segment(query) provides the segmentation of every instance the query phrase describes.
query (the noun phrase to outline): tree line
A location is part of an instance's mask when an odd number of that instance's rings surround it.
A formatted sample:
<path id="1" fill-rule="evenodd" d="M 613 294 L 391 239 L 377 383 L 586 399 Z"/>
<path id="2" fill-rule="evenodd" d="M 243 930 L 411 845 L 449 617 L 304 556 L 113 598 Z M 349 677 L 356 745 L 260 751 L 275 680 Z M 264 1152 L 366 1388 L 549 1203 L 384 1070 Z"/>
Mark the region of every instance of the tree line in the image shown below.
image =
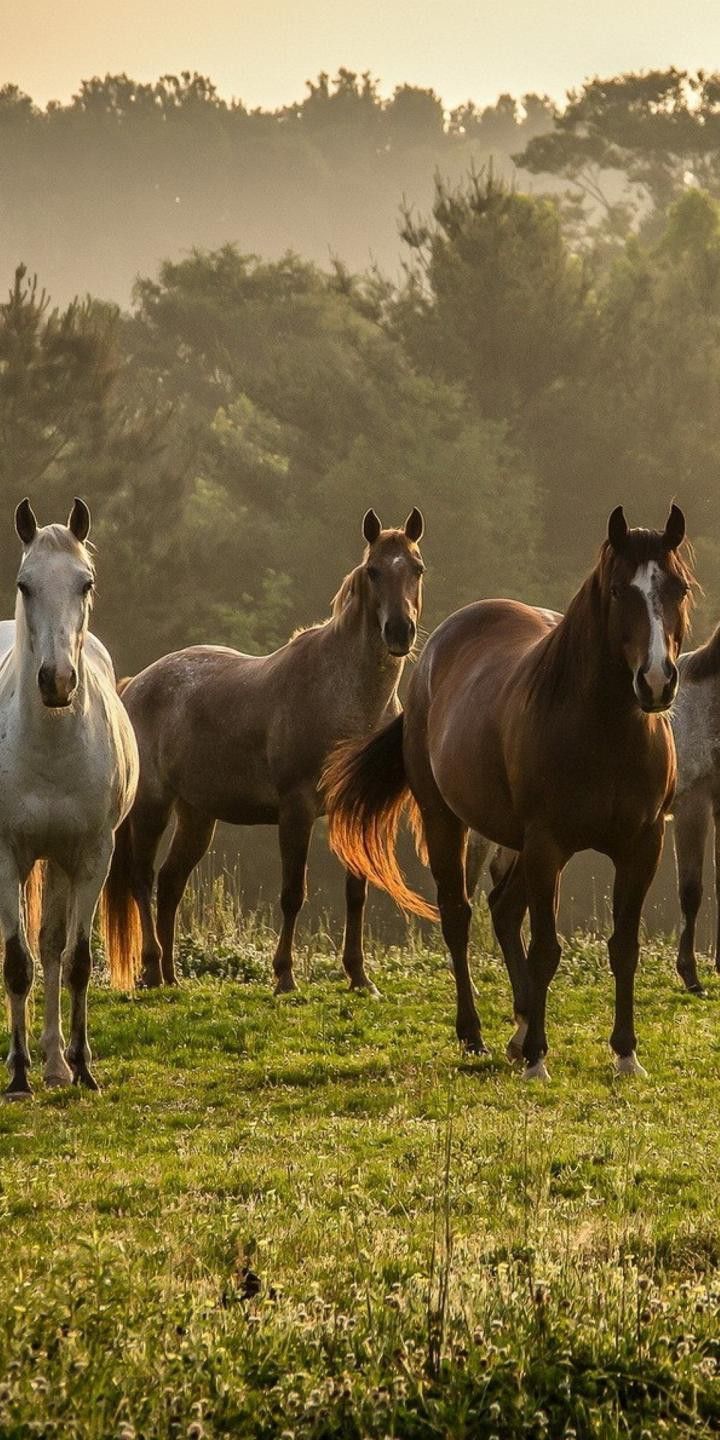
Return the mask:
<path id="1" fill-rule="evenodd" d="M 74 492 L 93 505 L 100 554 L 97 627 L 128 672 L 169 649 L 202 639 L 258 652 L 279 644 L 295 626 L 326 615 L 341 577 L 360 555 L 360 515 L 371 503 L 388 524 L 417 504 L 426 512 L 427 620 L 430 626 L 455 606 L 497 592 L 561 607 L 586 569 L 604 532 L 608 509 L 624 502 L 631 523 L 660 523 L 673 496 L 685 507 L 705 589 L 701 627 L 719 617 L 717 451 L 720 444 L 720 186 L 711 147 L 701 155 L 694 125 L 699 103 L 713 126 L 715 91 L 706 77 L 700 100 L 689 76 L 667 96 L 658 76 L 650 98 L 646 76 L 607 83 L 605 113 L 596 89 L 574 99 L 552 119 L 552 130 L 528 139 L 522 165 L 536 164 L 537 146 L 555 144 L 555 179 L 569 194 L 525 193 L 490 167 L 452 182 L 438 178 L 426 213 L 406 207 L 399 216 L 404 265 L 400 278 L 387 279 L 377 267 L 358 272 L 338 259 L 322 267 L 290 251 L 277 259 L 258 258 L 228 243 L 167 260 L 135 284 L 132 302 L 125 310 L 100 297 L 56 305 L 22 264 L 8 275 L 8 299 L 0 306 L 0 484 L 6 520 L 0 534 L 0 571 L 10 609 L 17 554 L 11 526 L 12 504 L 28 490 L 42 518 L 57 518 Z M 610 173 L 607 142 L 634 199 L 611 216 L 573 188 L 580 162 L 574 145 L 592 132 L 597 172 Z M 392 108 L 354 79 L 348 104 Z M 655 126 L 659 85 L 668 114 L 665 128 Z M 594 131 L 577 107 L 594 104 Z M 334 88 L 307 104 L 335 103 Z"/>

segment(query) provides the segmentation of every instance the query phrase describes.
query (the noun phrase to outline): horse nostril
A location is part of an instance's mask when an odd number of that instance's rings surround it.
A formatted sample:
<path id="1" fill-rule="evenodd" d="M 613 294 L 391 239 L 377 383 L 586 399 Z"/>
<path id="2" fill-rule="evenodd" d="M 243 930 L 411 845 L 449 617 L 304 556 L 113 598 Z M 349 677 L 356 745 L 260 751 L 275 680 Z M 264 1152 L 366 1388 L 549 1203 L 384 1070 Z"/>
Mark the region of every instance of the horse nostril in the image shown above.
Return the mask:
<path id="1" fill-rule="evenodd" d="M 59 673 L 56 667 L 44 662 L 39 669 L 37 679 L 40 692 L 44 702 L 51 707 L 62 707 L 69 704 L 78 684 L 78 676 L 76 668 L 72 666 L 64 673 Z"/>
<path id="2" fill-rule="evenodd" d="M 395 654 L 406 654 L 413 645 L 415 636 L 415 625 L 411 620 L 387 620 L 382 629 L 383 640 L 390 651 Z"/>

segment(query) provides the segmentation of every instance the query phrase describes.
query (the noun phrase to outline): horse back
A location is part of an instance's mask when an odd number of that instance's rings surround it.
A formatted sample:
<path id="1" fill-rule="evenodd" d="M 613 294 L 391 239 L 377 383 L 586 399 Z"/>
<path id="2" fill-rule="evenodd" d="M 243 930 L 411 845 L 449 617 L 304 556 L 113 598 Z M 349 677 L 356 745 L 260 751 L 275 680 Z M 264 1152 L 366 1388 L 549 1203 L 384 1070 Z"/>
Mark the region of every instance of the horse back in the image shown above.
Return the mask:
<path id="1" fill-rule="evenodd" d="M 326 747 L 323 728 L 326 718 L 323 677 L 309 632 L 270 656 L 249 656 L 223 647 L 196 646 L 163 657 L 131 680 L 121 695 L 137 734 L 140 751 L 143 795 L 162 804 L 180 798 L 204 812 L 233 823 L 271 823 L 277 818 L 278 788 L 291 782 L 294 773 L 298 783 L 312 783 L 315 769 L 319 775 Z"/>

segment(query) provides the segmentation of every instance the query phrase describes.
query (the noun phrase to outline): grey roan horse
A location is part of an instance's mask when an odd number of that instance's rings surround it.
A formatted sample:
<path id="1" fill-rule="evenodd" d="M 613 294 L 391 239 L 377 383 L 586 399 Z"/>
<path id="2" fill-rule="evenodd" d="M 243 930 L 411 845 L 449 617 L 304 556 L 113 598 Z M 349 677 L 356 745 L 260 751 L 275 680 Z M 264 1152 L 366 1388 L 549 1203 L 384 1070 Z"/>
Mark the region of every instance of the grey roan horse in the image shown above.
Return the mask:
<path id="1" fill-rule="evenodd" d="M 282 928 L 274 959 L 276 993 L 293 990 L 292 947 L 296 918 L 304 900 L 307 853 L 313 826 L 323 807 L 317 784 L 330 752 L 340 740 L 366 734 L 400 710 L 397 691 L 405 660 L 415 643 L 421 603 L 423 565 L 417 543 L 423 532 L 422 515 L 414 508 L 402 529 L 382 529 L 374 510 L 367 511 L 362 525 L 367 548 L 362 562 L 345 578 L 334 600 L 330 620 L 299 633 L 275 653 L 260 658 L 222 647 L 196 646 L 164 657 L 133 678 L 122 693 L 138 739 L 141 771 L 136 803 L 119 836 L 103 905 L 107 951 L 115 984 L 130 985 L 140 966 L 140 981 L 149 986 L 176 982 L 173 952 L 176 912 L 190 874 L 209 847 L 217 819 L 241 825 L 278 825 L 282 867 Z M 365 971 L 362 937 L 366 882 L 349 873 L 346 882 L 347 916 L 342 959 L 353 989 L 375 990 Z M 152 911 L 155 857 L 170 816 L 176 820 L 172 844 L 157 878 L 157 930 Z"/>
<path id="2" fill-rule="evenodd" d="M 690 993 L 703 994 L 703 989 L 698 975 L 695 952 L 695 929 L 703 891 L 703 862 L 710 821 L 714 821 L 716 890 L 718 897 L 718 929 L 715 952 L 715 967 L 720 972 L 720 630 L 719 626 L 708 642 L 698 650 L 681 657 L 679 664 L 681 680 L 673 717 L 673 724 L 678 760 L 678 779 L 674 810 L 674 830 L 680 901 L 684 923 L 679 944 L 677 967 L 681 979 Z"/>

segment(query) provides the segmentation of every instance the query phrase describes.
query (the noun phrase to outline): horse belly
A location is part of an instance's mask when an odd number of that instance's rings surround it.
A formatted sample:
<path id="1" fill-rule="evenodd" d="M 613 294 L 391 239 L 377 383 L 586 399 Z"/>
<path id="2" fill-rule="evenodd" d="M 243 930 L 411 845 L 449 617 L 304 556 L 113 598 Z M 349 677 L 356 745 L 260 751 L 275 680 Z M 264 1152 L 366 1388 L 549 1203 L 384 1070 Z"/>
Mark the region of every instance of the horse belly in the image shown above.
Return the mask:
<path id="1" fill-rule="evenodd" d="M 278 797 L 263 756 L 254 756 L 242 746 L 232 758 L 222 752 L 195 756 L 192 764 L 184 767 L 173 786 L 177 796 L 202 813 L 221 821 L 232 824 L 277 824 L 278 812 Z"/>
<path id="2" fill-rule="evenodd" d="M 446 804 L 463 823 L 496 844 L 515 850 L 522 848 L 523 826 L 515 810 L 498 740 L 490 728 L 475 722 L 469 726 L 459 716 L 459 722 L 444 727 L 442 735 L 430 743 L 430 762 L 435 782 Z"/>

